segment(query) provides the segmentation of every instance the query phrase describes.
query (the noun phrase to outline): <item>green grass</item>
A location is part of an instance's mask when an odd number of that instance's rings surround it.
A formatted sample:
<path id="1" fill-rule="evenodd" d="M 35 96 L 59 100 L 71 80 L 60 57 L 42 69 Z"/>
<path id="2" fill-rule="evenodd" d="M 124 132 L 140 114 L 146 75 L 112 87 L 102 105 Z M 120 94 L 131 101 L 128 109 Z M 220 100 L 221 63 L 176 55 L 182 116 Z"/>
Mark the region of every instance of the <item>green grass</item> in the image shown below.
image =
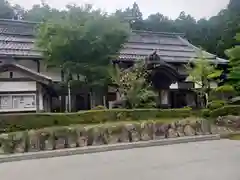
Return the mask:
<path id="1" fill-rule="evenodd" d="M 234 134 L 236 135 L 232 135 L 228 138 L 231 140 L 240 140 L 240 134 Z"/>
<path id="2" fill-rule="evenodd" d="M 165 110 L 155 109 L 123 109 L 101 110 L 92 110 L 83 112 L 73 113 L 51 113 L 29 114 L 20 114 L 4 115 L 0 115 L 0 133 L 5 133 L 19 131 L 23 131 L 33 129 L 39 129 L 56 126 L 68 126 L 76 124 L 77 125 L 89 125 L 111 123 L 122 122 L 124 121 L 129 123 L 134 121 L 138 122 L 142 120 L 159 120 L 163 122 L 170 122 L 175 120 L 179 120 L 196 115 L 189 109 L 184 108 L 182 109 L 169 109 Z"/>

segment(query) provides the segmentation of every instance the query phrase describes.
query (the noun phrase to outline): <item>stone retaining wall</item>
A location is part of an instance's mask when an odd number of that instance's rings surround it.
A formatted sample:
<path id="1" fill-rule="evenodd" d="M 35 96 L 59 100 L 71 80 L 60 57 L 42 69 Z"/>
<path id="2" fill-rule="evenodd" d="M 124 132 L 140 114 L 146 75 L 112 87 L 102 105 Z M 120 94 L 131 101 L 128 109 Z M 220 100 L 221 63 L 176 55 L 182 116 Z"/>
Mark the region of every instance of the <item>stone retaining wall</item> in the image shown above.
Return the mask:
<path id="1" fill-rule="evenodd" d="M 112 125 L 111 124 L 107 124 L 95 126 L 71 126 L 65 127 L 49 128 L 37 130 L 33 130 L 0 135 L 0 154 L 9 153 L 14 153 L 35 152 L 47 150 L 52 150 L 59 149 L 80 147 L 89 146 L 95 146 L 99 145 L 120 143 L 127 142 L 131 142 L 146 141 L 158 139 L 172 138 L 188 136 L 193 136 L 207 134 L 211 133 L 211 127 L 210 123 L 206 120 L 199 120 L 195 121 L 187 120 L 181 120 L 183 121 L 174 122 L 170 124 L 158 122 L 150 121 L 138 123 L 128 123 Z"/>

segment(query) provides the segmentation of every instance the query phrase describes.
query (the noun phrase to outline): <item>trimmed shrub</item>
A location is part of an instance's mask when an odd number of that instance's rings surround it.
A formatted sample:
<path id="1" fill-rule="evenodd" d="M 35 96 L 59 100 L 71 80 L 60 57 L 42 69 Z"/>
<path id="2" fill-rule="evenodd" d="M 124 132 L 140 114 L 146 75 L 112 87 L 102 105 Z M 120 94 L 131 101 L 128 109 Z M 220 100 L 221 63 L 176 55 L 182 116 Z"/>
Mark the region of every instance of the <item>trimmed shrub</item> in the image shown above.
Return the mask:
<path id="1" fill-rule="evenodd" d="M 0 133 L 9 132 L 21 131 L 33 129 L 38 129 L 47 127 L 58 126 L 68 126 L 74 124 L 96 124 L 109 122 L 128 121 L 134 121 L 165 118 L 183 118 L 188 117 L 193 115 L 191 109 L 187 108 L 183 109 L 168 109 L 164 110 L 158 109 L 123 109 L 101 110 L 94 110 L 86 111 L 75 113 L 54 113 L 26 114 L 22 114 L 0 115 Z"/>
<path id="2" fill-rule="evenodd" d="M 214 110 L 210 113 L 210 116 L 215 118 L 216 117 L 222 116 L 233 115 L 240 115 L 240 105 L 227 105 L 229 106 L 225 106 Z"/>
<path id="3" fill-rule="evenodd" d="M 101 105 L 99 105 L 91 109 L 94 110 L 102 110 L 106 109 L 106 107 Z"/>
<path id="4" fill-rule="evenodd" d="M 212 110 L 210 111 L 217 109 L 218 109 L 225 106 L 226 104 L 226 102 L 222 100 L 215 100 L 211 102 L 211 104 L 210 102 L 208 106 L 209 110 Z"/>
<path id="5" fill-rule="evenodd" d="M 202 109 L 201 112 L 201 117 L 205 117 L 206 118 L 210 116 L 211 111 L 208 109 Z"/>

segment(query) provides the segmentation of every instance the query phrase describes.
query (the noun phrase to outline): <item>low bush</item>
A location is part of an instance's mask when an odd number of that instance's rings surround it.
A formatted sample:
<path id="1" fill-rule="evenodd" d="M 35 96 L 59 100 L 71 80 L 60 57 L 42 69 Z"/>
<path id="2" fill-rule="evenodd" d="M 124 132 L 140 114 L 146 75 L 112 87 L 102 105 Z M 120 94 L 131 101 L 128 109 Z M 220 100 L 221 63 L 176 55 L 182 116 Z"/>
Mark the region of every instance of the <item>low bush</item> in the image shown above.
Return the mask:
<path id="1" fill-rule="evenodd" d="M 210 114 L 210 116 L 214 118 L 221 116 L 234 115 L 240 115 L 240 105 L 229 105 L 213 110 Z"/>
<path id="2" fill-rule="evenodd" d="M 210 116 L 211 111 L 208 109 L 202 109 L 201 111 L 201 115 L 200 113 L 201 117 L 202 117 L 206 118 Z"/>
<path id="3" fill-rule="evenodd" d="M 66 126 L 74 124 L 96 124 L 109 122 L 128 121 L 135 121 L 152 119 L 167 118 L 183 118 L 187 117 L 192 116 L 192 111 L 188 107 L 183 109 L 169 109 L 165 110 L 155 109 L 123 109 L 101 110 L 93 110 L 75 113 L 54 113 L 26 114 L 22 114 L 0 115 L 0 133 L 7 132 L 22 131 L 32 129 L 36 129 L 54 126 Z"/>
<path id="4" fill-rule="evenodd" d="M 94 110 L 103 110 L 107 108 L 101 105 L 99 105 L 91 109 Z"/>
<path id="5" fill-rule="evenodd" d="M 220 100 L 215 100 L 211 102 L 208 104 L 208 107 L 210 111 L 221 108 L 222 107 L 226 105 L 226 101 Z"/>

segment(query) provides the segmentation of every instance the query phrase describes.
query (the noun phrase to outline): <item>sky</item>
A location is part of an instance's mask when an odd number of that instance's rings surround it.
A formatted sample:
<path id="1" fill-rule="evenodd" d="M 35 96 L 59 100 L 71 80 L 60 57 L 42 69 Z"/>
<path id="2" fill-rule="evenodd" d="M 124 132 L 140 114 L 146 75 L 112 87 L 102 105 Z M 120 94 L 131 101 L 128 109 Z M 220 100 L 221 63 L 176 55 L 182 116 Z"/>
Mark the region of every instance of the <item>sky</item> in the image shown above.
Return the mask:
<path id="1" fill-rule="evenodd" d="M 197 19 L 204 18 L 208 18 L 212 16 L 217 14 L 220 10 L 226 7 L 230 0 L 44 0 L 44 2 L 48 4 L 52 7 L 60 9 L 64 8 L 66 4 L 73 3 L 79 5 L 86 4 L 84 3 L 92 4 L 96 8 L 100 8 L 107 12 L 113 12 L 117 9 L 123 9 L 127 7 L 132 5 L 135 1 L 139 5 L 141 12 L 143 12 L 144 17 L 146 17 L 150 14 L 159 12 L 173 19 L 175 19 L 179 15 L 181 11 L 185 11 L 188 14 L 190 14 Z M 14 4 L 19 4 L 27 9 L 31 8 L 32 4 L 39 4 L 42 0 L 8 0 Z"/>

